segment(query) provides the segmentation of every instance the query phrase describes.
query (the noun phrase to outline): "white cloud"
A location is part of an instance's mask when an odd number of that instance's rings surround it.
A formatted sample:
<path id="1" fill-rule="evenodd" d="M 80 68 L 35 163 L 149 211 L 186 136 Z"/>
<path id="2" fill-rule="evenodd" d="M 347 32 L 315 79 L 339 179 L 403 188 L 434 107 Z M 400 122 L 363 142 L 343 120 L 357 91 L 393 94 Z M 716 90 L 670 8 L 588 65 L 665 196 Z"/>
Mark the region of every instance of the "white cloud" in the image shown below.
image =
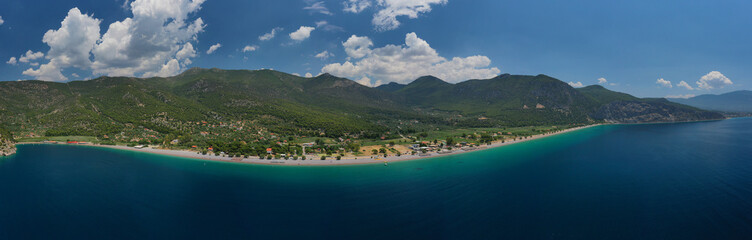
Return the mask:
<path id="1" fill-rule="evenodd" d="M 12 57 L 5 63 L 13 65 L 17 64 L 17 60 L 16 57 Z"/>
<path id="2" fill-rule="evenodd" d="M 343 32 L 344 30 L 342 27 L 330 24 L 328 21 L 323 20 L 315 23 L 316 24 L 316 28 L 323 29 L 324 31 L 333 32 Z"/>
<path id="3" fill-rule="evenodd" d="M 368 77 L 364 77 L 362 78 L 356 81 L 356 82 L 362 85 L 369 87 L 375 87 L 379 86 L 383 84 L 383 82 L 379 80 L 374 82 L 369 78 Z"/>
<path id="4" fill-rule="evenodd" d="M 61 72 L 61 67 L 56 65 L 57 63 L 54 61 L 50 61 L 49 63 L 41 65 L 38 69 L 29 68 L 21 73 L 24 75 L 31 76 L 36 78 L 37 80 L 50 81 L 63 81 L 68 80 Z"/>
<path id="5" fill-rule="evenodd" d="M 401 23 L 397 19 L 397 17 L 406 16 L 411 19 L 415 19 L 419 17 L 419 14 L 429 12 L 432 10 L 431 5 L 438 4 L 444 4 L 448 3 L 448 0 L 348 0 L 343 2 L 345 12 L 358 13 L 372 6 L 378 10 L 373 16 L 372 23 L 377 31 L 386 31 L 395 29 L 399 27 Z"/>
<path id="6" fill-rule="evenodd" d="M 78 74 L 74 73 L 72 73 L 71 76 L 75 78 L 80 78 L 80 76 Z"/>
<path id="7" fill-rule="evenodd" d="M 300 77 L 301 75 L 298 73 L 292 73 L 290 74 L 296 76 Z"/>
<path id="8" fill-rule="evenodd" d="M 207 54 L 211 54 L 213 53 L 222 46 L 220 43 L 216 43 L 218 44 L 215 44 L 211 46 L 210 47 L 206 52 Z"/>
<path id="9" fill-rule="evenodd" d="M 711 71 L 711 72 L 702 77 L 697 83 L 699 89 L 703 89 L 707 90 L 719 88 L 722 88 L 726 86 L 733 85 L 732 81 L 721 73 L 717 71 Z"/>
<path id="10" fill-rule="evenodd" d="M 355 13 L 359 13 L 361 12 L 372 5 L 371 0 L 350 0 L 343 2 L 344 7 L 343 11 L 348 12 Z"/>
<path id="11" fill-rule="evenodd" d="M 309 38 L 312 31 L 315 30 L 315 27 L 301 26 L 298 30 L 289 34 L 290 38 L 297 41 L 301 41 L 306 39 Z"/>
<path id="12" fill-rule="evenodd" d="M 569 82 L 568 84 L 573 87 L 576 88 L 580 88 L 584 86 L 581 82 Z"/>
<path id="13" fill-rule="evenodd" d="M 306 78 L 310 78 L 314 76 L 309 72 L 304 75 Z"/>
<path id="14" fill-rule="evenodd" d="M 170 61 L 163 65 L 159 71 L 157 72 L 148 72 L 144 74 L 144 77 L 165 77 L 174 76 L 180 73 L 181 68 L 178 60 L 176 59 L 171 59 Z"/>
<path id="15" fill-rule="evenodd" d="M 4 24 L 4 21 L 1 15 L 0 17 L 0 25 Z"/>
<path id="16" fill-rule="evenodd" d="M 683 95 L 669 95 L 664 98 L 681 98 L 686 99 L 691 98 L 697 96 L 693 94 L 687 94 Z"/>
<path id="17" fill-rule="evenodd" d="M 20 62 L 27 63 L 28 63 L 35 60 L 40 59 L 43 57 L 44 57 L 44 53 L 40 52 L 33 52 L 30 50 L 29 50 L 17 60 Z"/>
<path id="18" fill-rule="evenodd" d="M 143 0 L 126 1 L 133 16 L 110 24 L 105 33 L 100 37 L 100 20 L 81 13 L 78 8 L 71 9 L 58 30 L 49 30 L 44 36 L 43 40 L 50 48 L 46 55 L 49 62 L 41 65 L 38 69 L 27 69 L 24 74 L 43 80 L 68 80 L 61 72 L 65 68 L 73 67 L 90 70 L 95 74 L 101 74 L 113 76 L 163 76 L 177 72 L 191 62 L 190 58 L 195 56 L 195 49 L 186 43 L 195 41 L 198 33 L 202 32 L 205 26 L 202 19 L 189 20 L 189 15 L 199 10 L 201 5 L 206 0 L 175 0 L 165 1 Z M 178 63 L 183 60 L 183 67 Z"/>
<path id="19" fill-rule="evenodd" d="M 175 58 L 178 60 L 184 60 L 187 62 L 186 65 L 190 64 L 191 60 L 189 60 L 197 55 L 197 53 L 193 46 L 189 41 L 188 43 L 184 44 L 180 51 L 177 52 Z"/>
<path id="20" fill-rule="evenodd" d="M 81 69 L 89 69 L 92 63 L 90 59 L 91 50 L 97 43 L 100 36 L 99 29 L 100 20 L 96 19 L 89 15 L 84 14 L 77 8 L 71 8 L 58 30 L 48 30 L 44 35 L 42 41 L 47 44 L 50 48 L 46 55 L 49 62 L 41 65 L 38 69 L 29 68 L 22 73 L 25 75 L 32 76 L 39 80 L 52 81 L 64 81 L 68 79 L 61 72 L 63 68 L 74 67 Z M 29 51 L 23 56 L 18 61 L 27 62 L 39 58 L 44 55 L 40 52 L 36 53 Z"/>
<path id="21" fill-rule="evenodd" d="M 494 67 L 489 68 L 491 61 L 487 56 L 472 56 L 464 58 L 456 57 L 449 60 L 440 56 L 427 42 L 417 37 L 416 33 L 407 33 L 405 39 L 405 46 L 389 45 L 379 48 L 371 49 L 372 41 L 366 37 L 351 36 L 343 45 L 349 58 L 346 62 L 330 64 L 323 67 L 321 72 L 327 72 L 334 75 L 356 79 L 362 79 L 366 77 L 377 81 L 406 83 L 421 76 L 432 75 L 450 82 L 458 82 L 464 80 L 490 78 L 499 74 L 500 70 Z"/>
<path id="22" fill-rule="evenodd" d="M 671 82 L 662 78 L 660 78 L 655 82 L 658 84 L 662 86 L 663 87 L 673 88 L 673 86 Z"/>
<path id="23" fill-rule="evenodd" d="M 330 53 L 326 50 L 322 52 L 315 55 L 315 57 L 321 59 L 321 60 L 325 60 L 329 58 L 334 56 L 334 54 Z"/>
<path id="24" fill-rule="evenodd" d="M 371 51 L 370 47 L 373 46 L 373 42 L 367 37 L 360 37 L 353 34 L 347 41 L 343 43 L 344 48 L 347 55 L 351 58 L 361 58 L 372 52 Z"/>
<path id="25" fill-rule="evenodd" d="M 95 46 L 100 35 L 100 29 L 99 25 L 101 21 L 90 16 L 81 13 L 79 9 L 73 8 L 68 12 L 68 16 L 62 21 L 60 29 L 47 31 L 44 35 L 43 42 L 49 45 L 50 49 L 47 54 L 47 58 L 57 61 L 57 65 L 61 67 L 68 67 L 70 66 L 84 69 L 90 67 L 91 63 L 90 58 L 90 50 Z M 37 58 L 44 55 L 40 52 L 34 54 Z M 29 56 L 30 50 L 25 56 Z M 33 56 L 30 60 L 34 60 Z M 23 62 L 23 59 L 18 60 Z"/>
<path id="26" fill-rule="evenodd" d="M 315 2 L 310 0 L 306 0 L 307 6 L 302 9 L 307 10 L 311 11 L 309 12 L 319 13 L 327 15 L 333 15 L 328 9 L 325 5 L 323 1 L 321 1 Z"/>
<path id="27" fill-rule="evenodd" d="M 174 0 L 166 1 L 144 0 L 135 0 L 129 3 L 133 17 L 119 21 L 113 22 L 92 51 L 95 60 L 92 66 L 94 74 L 104 74 L 112 76 L 152 76 L 159 73 L 164 73 L 175 66 L 172 60 L 176 60 L 178 52 L 185 49 L 181 56 L 196 56 L 188 53 L 195 50 L 192 45 L 187 49 L 185 43 L 195 42 L 197 34 L 203 31 L 205 24 L 200 17 L 193 20 L 189 18 L 191 14 L 198 11 L 205 0 Z M 185 65 L 191 62 L 189 58 L 182 59 Z"/>
<path id="28" fill-rule="evenodd" d="M 123 5 L 121 5 L 121 8 L 127 11 L 128 11 L 132 10 L 130 8 L 130 4 L 132 0 L 125 0 L 124 2 L 123 0 Z"/>
<path id="29" fill-rule="evenodd" d="M 694 88 L 688 84 L 688 83 L 684 81 L 680 81 L 679 85 L 678 83 L 677 86 L 678 87 L 682 87 L 688 90 L 694 90 Z"/>
<path id="30" fill-rule="evenodd" d="M 601 78 L 598 79 L 598 84 L 606 84 L 608 82 L 607 79 L 601 77 Z"/>
<path id="31" fill-rule="evenodd" d="M 242 50 L 242 52 L 247 52 L 256 51 L 258 48 L 258 46 L 254 45 L 249 45 L 245 46 Z"/>
<path id="32" fill-rule="evenodd" d="M 284 29 L 282 28 L 277 27 L 277 28 L 272 29 L 271 32 L 264 34 L 260 36 L 259 35 L 259 40 L 262 41 L 267 41 L 272 39 L 276 36 L 277 32 L 281 31 Z"/>

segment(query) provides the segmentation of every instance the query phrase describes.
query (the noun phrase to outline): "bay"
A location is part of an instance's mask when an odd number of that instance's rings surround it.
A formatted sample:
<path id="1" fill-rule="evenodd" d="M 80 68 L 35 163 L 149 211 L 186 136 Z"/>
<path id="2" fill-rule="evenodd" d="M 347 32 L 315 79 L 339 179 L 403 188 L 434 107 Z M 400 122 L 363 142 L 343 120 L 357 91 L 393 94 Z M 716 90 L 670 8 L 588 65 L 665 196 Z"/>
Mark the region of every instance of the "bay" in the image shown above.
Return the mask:
<path id="1" fill-rule="evenodd" d="M 471 153 L 382 165 L 324 166 L 269 166 L 207 161 L 84 146 L 46 145 L 21 145 L 17 155 L 0 159 L 0 239 L 71 238 L 160 239 L 164 238 L 255 239 L 334 238 L 357 239 L 612 239 L 739 239 L 752 237 L 752 117 L 720 121 L 666 124 L 618 125 L 600 126 L 522 143 Z"/>

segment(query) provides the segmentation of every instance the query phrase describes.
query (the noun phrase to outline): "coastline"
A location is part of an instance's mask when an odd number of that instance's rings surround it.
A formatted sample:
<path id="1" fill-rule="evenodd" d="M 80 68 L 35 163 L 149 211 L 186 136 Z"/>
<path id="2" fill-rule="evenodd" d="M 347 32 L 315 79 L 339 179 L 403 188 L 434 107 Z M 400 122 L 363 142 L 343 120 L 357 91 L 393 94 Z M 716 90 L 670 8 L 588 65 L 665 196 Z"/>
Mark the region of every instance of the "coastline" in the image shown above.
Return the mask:
<path id="1" fill-rule="evenodd" d="M 397 162 L 417 160 L 421 160 L 480 151 L 543 138 L 547 137 L 571 132 L 608 124 L 594 124 L 585 126 L 566 129 L 555 133 L 533 135 L 528 138 L 504 142 L 498 141 L 488 145 L 483 145 L 471 150 L 456 150 L 450 153 L 444 153 L 442 154 L 434 152 L 426 156 L 412 155 L 393 156 L 377 158 L 372 158 L 372 156 L 352 157 L 342 158 L 341 160 L 331 159 L 324 160 L 314 159 L 309 155 L 307 160 L 261 159 L 257 157 L 241 158 L 237 158 L 207 155 L 203 155 L 193 151 L 183 150 L 176 150 L 149 148 L 136 149 L 132 147 L 112 145 L 84 144 L 79 144 L 75 146 L 82 146 L 97 147 L 162 155 L 203 160 L 236 163 L 264 165 L 293 166 L 324 166 L 347 165 L 378 164 L 387 164 L 393 162 Z M 17 145 L 32 144 L 47 144 L 49 143 L 34 142 L 30 143 L 17 143 Z"/>
<path id="2" fill-rule="evenodd" d="M 9 157 L 15 154 L 16 154 L 17 151 L 16 144 L 12 144 L 8 147 L 3 149 L 0 149 L 0 158 L 7 157 Z"/>

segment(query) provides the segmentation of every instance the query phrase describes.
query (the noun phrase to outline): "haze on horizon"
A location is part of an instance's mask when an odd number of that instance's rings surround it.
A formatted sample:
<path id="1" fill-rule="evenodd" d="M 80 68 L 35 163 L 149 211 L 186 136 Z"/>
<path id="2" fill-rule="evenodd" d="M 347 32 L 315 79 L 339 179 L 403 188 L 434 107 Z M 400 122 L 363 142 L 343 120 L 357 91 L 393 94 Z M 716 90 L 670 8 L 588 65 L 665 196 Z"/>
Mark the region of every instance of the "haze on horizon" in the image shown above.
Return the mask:
<path id="1" fill-rule="evenodd" d="M 554 1 L 477 1 L 471 3 L 453 0 L 325 0 L 249 1 L 184 0 L 164 1 L 130 0 L 108 1 L 32 1 L 10 0 L 0 3 L 0 56 L 2 60 L 0 81 L 35 79 L 50 81 L 66 81 L 103 76 L 172 76 L 192 67 L 235 69 L 272 69 L 304 76 L 314 76 L 324 72 L 355 80 L 364 85 L 374 86 L 391 82 L 406 83 L 424 75 L 433 75 L 449 82 L 489 78 L 503 73 L 522 74 L 544 74 L 558 78 L 576 87 L 597 84 L 643 97 L 688 96 L 748 89 L 752 72 L 749 68 L 752 35 L 748 30 L 752 17 L 745 11 L 752 8 L 752 3 L 745 1 L 635 1 L 617 3 L 588 0 L 562 2 Z"/>

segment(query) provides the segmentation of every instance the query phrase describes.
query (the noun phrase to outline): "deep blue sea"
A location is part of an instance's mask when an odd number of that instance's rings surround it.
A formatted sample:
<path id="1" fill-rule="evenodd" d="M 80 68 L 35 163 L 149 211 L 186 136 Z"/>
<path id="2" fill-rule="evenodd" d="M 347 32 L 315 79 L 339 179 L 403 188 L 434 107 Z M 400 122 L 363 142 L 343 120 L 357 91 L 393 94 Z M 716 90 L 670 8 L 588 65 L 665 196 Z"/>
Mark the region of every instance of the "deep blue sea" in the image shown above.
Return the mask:
<path id="1" fill-rule="evenodd" d="M 23 145 L 16 156 L 0 159 L 0 239 L 288 239 L 292 238 L 313 239 L 752 239 L 752 117 L 711 122 L 602 126 L 513 145 L 460 155 L 382 165 L 310 167 L 264 166 L 204 161 L 82 146 L 42 145 Z"/>

